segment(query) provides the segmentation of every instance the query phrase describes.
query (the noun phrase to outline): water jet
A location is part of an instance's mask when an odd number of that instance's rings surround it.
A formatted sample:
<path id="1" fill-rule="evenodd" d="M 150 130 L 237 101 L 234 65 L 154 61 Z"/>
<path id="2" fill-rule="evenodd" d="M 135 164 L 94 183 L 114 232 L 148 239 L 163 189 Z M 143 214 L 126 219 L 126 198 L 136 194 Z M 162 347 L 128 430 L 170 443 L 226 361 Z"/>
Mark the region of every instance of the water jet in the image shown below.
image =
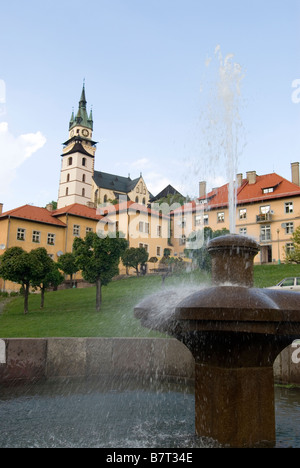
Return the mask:
<path id="1" fill-rule="evenodd" d="M 231 234 L 210 240 L 207 248 L 212 258 L 212 284 L 188 296 L 175 306 L 172 314 L 165 318 L 160 314 L 157 297 L 144 299 L 135 309 L 135 316 L 139 318 L 143 326 L 164 332 L 183 342 L 193 355 L 195 362 L 195 429 L 198 436 L 211 438 L 223 446 L 234 447 L 254 447 L 259 446 L 274 447 L 276 443 L 273 364 L 278 354 L 300 336 L 300 293 L 253 288 L 253 260 L 259 249 L 259 245 L 252 238 Z"/>

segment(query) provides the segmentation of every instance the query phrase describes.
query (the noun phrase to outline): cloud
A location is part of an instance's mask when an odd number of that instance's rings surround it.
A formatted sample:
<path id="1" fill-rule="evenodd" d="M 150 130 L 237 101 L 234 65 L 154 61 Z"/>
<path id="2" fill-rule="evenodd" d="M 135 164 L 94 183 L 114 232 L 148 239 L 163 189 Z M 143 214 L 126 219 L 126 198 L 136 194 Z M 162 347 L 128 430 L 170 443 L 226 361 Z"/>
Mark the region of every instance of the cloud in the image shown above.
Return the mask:
<path id="1" fill-rule="evenodd" d="M 0 122 L 0 193 L 5 193 L 15 176 L 17 169 L 38 150 L 43 147 L 46 142 L 46 139 L 41 132 L 24 134 L 17 137 L 10 133 L 9 131 L 7 122 Z"/>
<path id="2" fill-rule="evenodd" d="M 131 167 L 136 168 L 142 169 L 149 168 L 151 165 L 151 163 L 149 159 L 147 158 L 142 158 L 135 161 L 130 164 Z"/>
<path id="3" fill-rule="evenodd" d="M 159 173 L 155 172 L 150 172 L 146 174 L 145 175 L 144 179 L 146 180 L 147 187 L 150 192 L 154 195 L 156 195 L 160 192 L 168 185 L 171 183 L 169 179 L 163 175 Z"/>

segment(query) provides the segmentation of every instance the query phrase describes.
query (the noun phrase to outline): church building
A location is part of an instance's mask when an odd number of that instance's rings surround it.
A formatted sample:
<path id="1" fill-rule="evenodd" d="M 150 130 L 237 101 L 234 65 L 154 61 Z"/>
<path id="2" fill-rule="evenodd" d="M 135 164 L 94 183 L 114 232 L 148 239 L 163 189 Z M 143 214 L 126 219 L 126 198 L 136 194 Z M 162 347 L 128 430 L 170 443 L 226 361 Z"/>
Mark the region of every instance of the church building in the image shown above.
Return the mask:
<path id="1" fill-rule="evenodd" d="M 59 209 L 70 205 L 76 203 L 96 208 L 99 204 L 110 203 L 119 203 L 120 197 L 122 201 L 131 201 L 145 205 L 149 204 L 150 194 L 142 175 L 134 179 L 118 175 L 95 170 L 95 160 L 96 146 L 97 142 L 93 140 L 93 122 L 92 111 L 88 114 L 86 106 L 85 85 L 83 87 L 76 116 L 72 112 L 69 124 L 69 135 L 68 139 L 64 144 L 62 159 L 57 208 Z"/>

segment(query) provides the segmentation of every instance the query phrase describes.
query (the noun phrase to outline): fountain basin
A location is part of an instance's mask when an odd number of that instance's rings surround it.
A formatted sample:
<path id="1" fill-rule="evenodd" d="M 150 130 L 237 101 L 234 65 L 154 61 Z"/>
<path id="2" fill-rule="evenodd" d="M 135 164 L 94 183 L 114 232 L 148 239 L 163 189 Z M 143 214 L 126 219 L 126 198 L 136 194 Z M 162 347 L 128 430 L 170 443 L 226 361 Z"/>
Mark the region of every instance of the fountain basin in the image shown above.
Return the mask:
<path id="1" fill-rule="evenodd" d="M 243 236 L 230 235 L 217 238 L 210 242 L 208 249 L 212 257 L 212 286 L 193 293 L 177 304 L 172 313 L 165 317 L 160 314 L 156 296 L 155 302 L 150 298 L 140 304 L 135 310 L 136 316 L 140 318 L 143 325 L 168 333 L 184 343 L 195 357 L 195 425 L 197 435 L 213 438 L 223 446 L 238 447 L 275 446 L 275 427 L 274 390 L 273 364 L 278 354 L 300 336 L 300 294 L 293 292 L 285 292 L 253 288 L 253 260 L 259 249 L 258 243 Z"/>

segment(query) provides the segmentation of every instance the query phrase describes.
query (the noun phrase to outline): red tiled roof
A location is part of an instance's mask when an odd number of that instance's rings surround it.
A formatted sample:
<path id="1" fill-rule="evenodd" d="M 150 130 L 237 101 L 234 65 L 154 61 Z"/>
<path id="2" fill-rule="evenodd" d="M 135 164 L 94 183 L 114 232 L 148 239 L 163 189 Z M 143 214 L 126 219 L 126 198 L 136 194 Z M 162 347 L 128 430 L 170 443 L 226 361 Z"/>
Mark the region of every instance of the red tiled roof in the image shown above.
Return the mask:
<path id="1" fill-rule="evenodd" d="M 141 204 L 131 201 L 126 201 L 116 205 L 110 204 L 98 208 L 97 211 L 100 214 L 104 215 L 115 214 L 123 212 L 129 212 L 130 210 L 142 212 L 157 216 L 164 217 L 161 212 L 152 209 L 143 204 Z"/>
<path id="2" fill-rule="evenodd" d="M 269 201 L 273 199 L 284 198 L 295 196 L 300 196 L 300 187 L 275 173 L 263 175 L 262 176 L 256 175 L 256 182 L 250 185 L 247 179 L 243 179 L 241 185 L 237 190 L 237 204 L 240 205 L 250 203 Z M 198 202 L 203 202 L 202 206 L 206 209 L 214 209 L 227 206 L 228 204 L 228 192 L 229 184 L 226 184 L 218 188 L 214 189 L 205 196 L 198 198 Z M 173 214 L 179 214 L 184 210 L 185 213 L 195 210 L 199 203 L 191 202 L 173 211 Z M 273 189 L 273 191 L 264 193 L 263 189 Z"/>
<path id="3" fill-rule="evenodd" d="M 260 176 L 256 176 L 256 184 L 250 184 L 245 180 L 238 193 L 238 204 L 249 203 L 257 201 L 269 200 L 274 199 L 300 195 L 300 187 L 275 173 L 273 173 Z M 268 193 L 263 193 L 263 189 L 267 189 L 272 187 L 275 191 Z"/>
<path id="4" fill-rule="evenodd" d="M 51 212 L 45 208 L 38 207 L 30 205 L 26 205 L 19 207 L 9 211 L 5 212 L 0 215 L 0 219 L 9 217 L 28 220 L 37 222 L 42 223 L 54 225 L 61 227 L 66 227 L 65 223 L 64 223 L 58 219 L 52 217 L 52 212 Z"/>
<path id="5" fill-rule="evenodd" d="M 88 207 L 88 206 L 75 203 L 76 204 L 69 205 L 65 207 L 58 209 L 52 212 L 52 216 L 57 217 L 62 215 L 69 214 L 80 217 L 92 219 L 96 220 L 100 220 L 103 216 L 103 215 L 98 214 L 96 208 Z"/>

